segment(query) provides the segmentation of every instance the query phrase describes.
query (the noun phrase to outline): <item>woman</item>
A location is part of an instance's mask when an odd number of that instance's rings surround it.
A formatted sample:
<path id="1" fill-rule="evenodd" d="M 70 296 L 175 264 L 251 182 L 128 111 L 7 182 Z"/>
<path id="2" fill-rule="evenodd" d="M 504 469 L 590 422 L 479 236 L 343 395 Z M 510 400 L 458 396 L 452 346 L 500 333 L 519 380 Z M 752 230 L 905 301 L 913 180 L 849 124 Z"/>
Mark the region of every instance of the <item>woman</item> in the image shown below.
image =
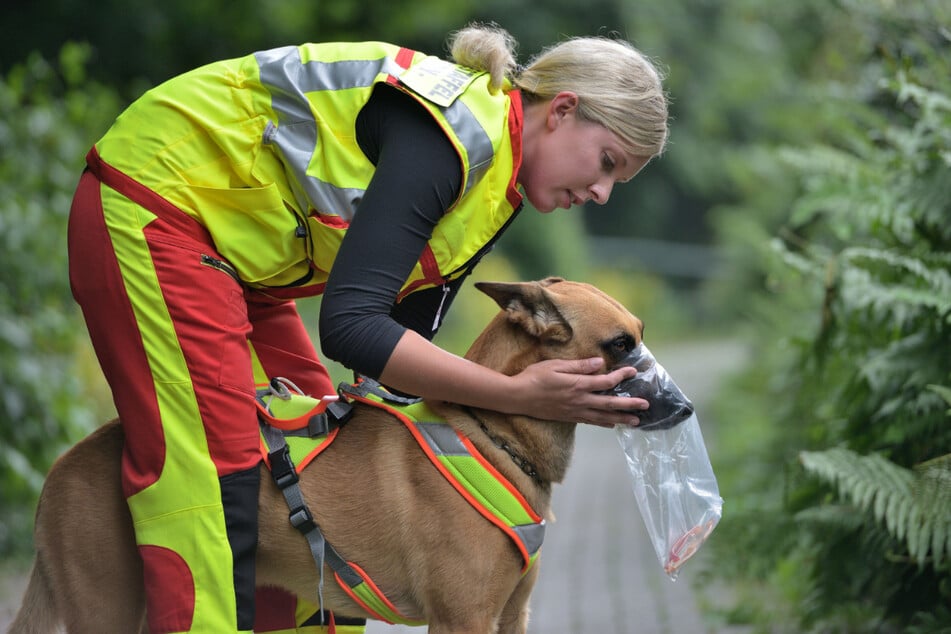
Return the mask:
<path id="1" fill-rule="evenodd" d="M 501 29 L 473 25 L 452 37 L 453 63 L 380 42 L 310 44 L 276 49 L 204 66 L 159 85 L 131 105 L 90 152 L 73 204 L 69 225 L 70 278 L 126 433 L 122 478 L 144 564 L 150 632 L 230 632 L 251 630 L 254 620 L 254 554 L 257 528 L 258 442 L 254 387 L 269 376 L 284 376 L 316 397 L 335 391 L 297 315 L 293 298 L 323 293 L 319 333 L 324 354 L 399 391 L 513 413 L 606 425 L 637 423 L 627 411 L 648 406 L 645 401 L 594 394 L 630 376 L 630 368 L 602 374 L 600 360 L 538 363 L 516 376 L 504 376 L 443 351 L 430 342 L 463 279 L 518 213 L 524 196 L 540 212 L 608 198 L 615 183 L 628 181 L 665 146 L 668 108 L 656 69 L 627 43 L 600 38 L 571 39 L 542 53 L 525 70 L 515 68 L 513 40 Z"/>

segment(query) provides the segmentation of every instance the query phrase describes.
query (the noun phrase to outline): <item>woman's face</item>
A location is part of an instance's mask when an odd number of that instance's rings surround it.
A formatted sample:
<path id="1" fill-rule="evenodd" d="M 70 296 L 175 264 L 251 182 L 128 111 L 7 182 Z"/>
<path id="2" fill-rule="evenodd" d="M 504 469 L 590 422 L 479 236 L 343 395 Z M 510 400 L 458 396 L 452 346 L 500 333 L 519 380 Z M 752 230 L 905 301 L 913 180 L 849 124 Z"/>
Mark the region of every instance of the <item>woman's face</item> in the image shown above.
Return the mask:
<path id="1" fill-rule="evenodd" d="M 578 98 L 574 93 L 566 92 L 558 95 L 550 102 L 534 105 L 526 115 L 525 133 L 523 137 L 523 162 L 519 172 L 518 181 L 530 203 L 542 213 L 582 204 L 590 200 L 600 204 L 606 203 L 616 182 L 627 182 L 645 166 L 650 157 L 637 157 L 626 153 L 615 135 L 601 125 L 578 119 L 576 115 Z"/>

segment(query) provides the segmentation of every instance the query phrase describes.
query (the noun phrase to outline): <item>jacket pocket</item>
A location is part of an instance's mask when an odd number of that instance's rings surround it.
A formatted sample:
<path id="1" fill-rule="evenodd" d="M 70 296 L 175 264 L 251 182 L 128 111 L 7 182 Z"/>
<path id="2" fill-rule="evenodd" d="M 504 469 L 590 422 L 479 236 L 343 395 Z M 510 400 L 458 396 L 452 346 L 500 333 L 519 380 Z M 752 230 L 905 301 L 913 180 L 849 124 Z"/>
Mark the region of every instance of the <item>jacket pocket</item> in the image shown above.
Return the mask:
<path id="1" fill-rule="evenodd" d="M 257 188 L 218 188 L 194 186 L 184 186 L 178 191 L 186 206 L 197 214 L 200 222 L 210 232 L 219 255 L 231 264 L 242 282 L 256 285 L 279 286 L 288 285 L 307 275 L 310 269 L 306 249 L 306 234 L 302 235 L 298 228 L 300 224 L 294 211 L 286 206 L 276 185 Z"/>

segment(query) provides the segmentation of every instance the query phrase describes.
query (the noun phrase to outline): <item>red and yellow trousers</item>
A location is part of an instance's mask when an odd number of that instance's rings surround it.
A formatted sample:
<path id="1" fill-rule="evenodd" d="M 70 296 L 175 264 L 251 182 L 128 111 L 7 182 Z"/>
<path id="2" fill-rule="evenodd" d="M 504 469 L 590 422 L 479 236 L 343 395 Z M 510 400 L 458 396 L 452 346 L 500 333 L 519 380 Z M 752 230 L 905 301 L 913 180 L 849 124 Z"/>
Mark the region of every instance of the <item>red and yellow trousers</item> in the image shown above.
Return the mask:
<path id="1" fill-rule="evenodd" d="M 68 230 L 70 283 L 85 319 L 96 354 L 111 390 L 126 437 L 121 465 L 122 486 L 132 516 L 137 544 L 144 566 L 148 621 L 151 633 L 204 632 L 216 634 L 251 630 L 255 623 L 254 564 L 259 483 L 259 434 L 254 396 L 255 372 L 287 377 L 312 396 L 334 393 L 333 385 L 308 336 L 292 301 L 259 301 L 222 267 L 212 240 L 200 224 L 149 189 L 100 161 L 93 150 L 73 201 Z M 304 618 L 289 616 L 294 600 L 272 592 L 258 604 L 258 623 L 304 623 Z M 332 631 L 302 628 L 301 632 Z"/>

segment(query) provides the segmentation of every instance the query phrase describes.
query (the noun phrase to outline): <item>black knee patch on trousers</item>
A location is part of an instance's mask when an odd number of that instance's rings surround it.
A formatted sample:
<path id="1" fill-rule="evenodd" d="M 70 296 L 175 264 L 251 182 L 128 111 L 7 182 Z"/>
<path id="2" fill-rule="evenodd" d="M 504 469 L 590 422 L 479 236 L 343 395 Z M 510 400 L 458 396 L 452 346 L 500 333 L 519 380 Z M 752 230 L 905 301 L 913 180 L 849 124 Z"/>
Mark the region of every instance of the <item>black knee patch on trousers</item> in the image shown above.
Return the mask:
<path id="1" fill-rule="evenodd" d="M 260 470 L 257 466 L 251 469 L 220 477 L 221 494 L 227 533 L 233 556 L 234 587 L 236 598 L 238 630 L 253 630 L 255 612 L 255 560 L 258 532 L 258 504 L 260 480 Z"/>

